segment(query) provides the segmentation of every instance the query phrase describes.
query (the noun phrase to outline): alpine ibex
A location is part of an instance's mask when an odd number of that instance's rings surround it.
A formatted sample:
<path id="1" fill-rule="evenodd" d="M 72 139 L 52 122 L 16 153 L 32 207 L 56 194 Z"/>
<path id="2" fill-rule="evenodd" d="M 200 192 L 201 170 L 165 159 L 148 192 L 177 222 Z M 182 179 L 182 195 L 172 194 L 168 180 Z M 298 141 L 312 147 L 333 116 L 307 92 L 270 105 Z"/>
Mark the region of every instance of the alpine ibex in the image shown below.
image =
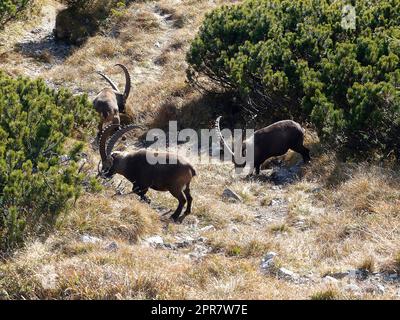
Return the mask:
<path id="1" fill-rule="evenodd" d="M 100 75 L 110 84 L 112 88 L 106 88 L 102 89 L 94 99 L 93 104 L 96 110 L 99 114 L 101 119 L 98 128 L 98 138 L 103 131 L 103 126 L 105 123 L 120 124 L 120 113 L 125 113 L 125 107 L 131 88 L 131 78 L 129 73 L 127 69 L 124 65 L 120 64 L 116 64 L 115 66 L 119 66 L 124 72 L 126 81 L 124 93 L 120 92 L 117 86 L 109 77 L 102 73 L 98 71 L 96 72 Z"/>
<path id="2" fill-rule="evenodd" d="M 253 136 L 243 141 L 242 150 L 242 154 L 244 157 L 249 143 L 254 143 L 253 147 L 254 153 L 254 166 L 257 176 L 260 172 L 260 167 L 268 158 L 283 155 L 290 149 L 301 154 L 305 163 L 310 162 L 309 150 L 303 144 L 305 130 L 297 122 L 290 120 L 282 120 L 264 128 L 255 131 Z M 247 163 L 239 164 L 235 161 L 234 153 L 228 145 L 222 135 L 220 129 L 221 116 L 217 118 L 215 124 L 216 132 L 224 144 L 228 151 L 233 157 L 233 161 L 236 167 L 245 167 Z"/>
<path id="3" fill-rule="evenodd" d="M 127 132 L 140 127 L 136 125 L 129 125 L 120 129 L 118 125 L 110 125 L 105 130 L 100 140 L 100 152 L 102 163 L 102 170 L 98 173 L 104 177 L 109 178 L 116 174 L 120 174 L 130 181 L 133 185 L 132 192 L 140 196 L 142 200 L 149 202 L 145 195 L 149 188 L 159 191 L 168 191 L 179 201 L 179 205 L 171 217 L 176 222 L 182 222 L 185 217 L 191 212 L 192 197 L 190 193 L 190 184 L 191 180 L 196 174 L 193 166 L 184 159 L 176 154 L 165 152 L 166 153 L 155 152 L 144 149 L 138 151 L 124 152 L 112 152 L 115 144 Z M 147 160 L 151 157 L 156 157 L 165 156 L 166 164 L 158 163 L 152 164 Z M 186 210 L 180 218 L 180 215 L 187 202 Z M 112 134 L 107 145 L 106 140 Z"/>

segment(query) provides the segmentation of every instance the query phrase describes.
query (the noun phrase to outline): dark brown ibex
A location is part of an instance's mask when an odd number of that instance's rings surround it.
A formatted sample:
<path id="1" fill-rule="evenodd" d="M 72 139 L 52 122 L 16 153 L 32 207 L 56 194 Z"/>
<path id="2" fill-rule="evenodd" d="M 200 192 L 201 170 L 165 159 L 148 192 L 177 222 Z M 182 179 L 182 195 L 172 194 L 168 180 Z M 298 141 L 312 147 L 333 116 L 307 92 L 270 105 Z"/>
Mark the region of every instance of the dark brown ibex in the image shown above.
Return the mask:
<path id="1" fill-rule="evenodd" d="M 310 162 L 309 150 L 304 145 L 304 136 L 305 130 L 297 122 L 290 120 L 282 120 L 264 128 L 255 131 L 253 136 L 244 141 L 242 147 L 242 155 L 245 156 L 245 153 L 249 144 L 254 143 L 253 147 L 254 153 L 254 163 L 255 173 L 259 175 L 261 166 L 269 157 L 279 156 L 283 155 L 290 149 L 301 154 L 305 163 Z M 245 167 L 247 163 L 239 164 L 235 161 L 234 153 L 228 145 L 222 135 L 220 129 L 221 116 L 217 118 L 215 124 L 216 132 L 233 158 L 232 157 L 235 167 Z"/>
<path id="2" fill-rule="evenodd" d="M 121 174 L 133 184 L 132 192 L 140 196 L 142 200 L 149 201 L 145 195 L 149 188 L 159 191 L 169 191 L 179 201 L 179 205 L 171 217 L 176 222 L 182 222 L 185 217 L 191 212 L 192 197 L 190 193 L 190 185 L 191 179 L 197 174 L 191 164 L 181 157 L 175 154 L 166 152 L 165 153 L 155 152 L 143 149 L 126 153 L 120 152 L 112 152 L 115 144 L 123 135 L 130 131 L 140 127 L 136 125 L 129 125 L 120 129 L 118 125 L 110 125 L 105 129 L 100 141 L 100 152 L 102 163 L 102 169 L 100 175 L 107 178 L 111 177 L 115 174 Z M 165 156 L 166 164 L 157 163 L 153 164 L 149 163 L 148 159 L 162 156 Z M 186 210 L 180 218 L 180 215 L 187 202 Z M 112 135 L 106 146 L 106 141 L 112 133 Z"/>
<path id="3" fill-rule="evenodd" d="M 120 113 L 125 113 L 125 107 L 131 88 L 131 78 L 129 72 L 125 66 L 121 64 L 117 64 L 114 66 L 119 66 L 124 72 L 126 81 L 124 93 L 120 92 L 117 86 L 109 77 L 102 73 L 98 71 L 97 73 L 103 77 L 111 86 L 113 88 L 105 88 L 100 91 L 93 101 L 93 104 L 96 110 L 99 114 L 101 119 L 98 128 L 98 138 L 103 131 L 103 126 L 105 123 L 120 124 Z"/>

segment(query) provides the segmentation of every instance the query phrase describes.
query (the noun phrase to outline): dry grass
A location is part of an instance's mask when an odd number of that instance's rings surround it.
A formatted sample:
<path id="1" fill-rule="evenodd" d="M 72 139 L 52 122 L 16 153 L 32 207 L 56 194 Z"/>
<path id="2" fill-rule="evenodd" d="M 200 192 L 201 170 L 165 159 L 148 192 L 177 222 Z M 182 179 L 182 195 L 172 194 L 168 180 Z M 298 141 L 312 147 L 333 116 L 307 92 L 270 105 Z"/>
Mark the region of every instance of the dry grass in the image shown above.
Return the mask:
<path id="1" fill-rule="evenodd" d="M 367 290 L 358 295 L 345 290 L 347 279 L 331 285 L 320 278 L 327 273 L 358 268 L 371 271 L 400 272 L 400 177 L 398 172 L 368 164 L 342 163 L 334 152 L 323 149 L 313 131 L 308 129 L 306 140 L 312 151 L 313 162 L 302 170 L 300 178 L 291 184 L 277 187 L 266 176 L 256 179 L 232 176 L 232 164 L 196 164 L 197 175 L 190 186 L 194 197 L 193 212 L 181 225 L 161 222 L 160 212 L 176 208 L 177 202 L 170 194 L 150 191 L 151 205 L 140 203 L 134 195 L 113 196 L 119 177 L 99 194 L 84 194 L 70 213 L 57 223 L 57 231 L 44 241 L 32 240 L 11 258 L 0 264 L 0 298 L 91 299 L 356 299 L 398 299 L 396 285 L 388 283 L 384 294 L 379 295 Z M 211 126 L 215 109 L 224 98 L 202 96 L 185 83 L 185 53 L 194 34 L 206 12 L 217 5 L 235 1 L 182 0 L 178 7 L 165 0 L 154 2 L 135 3 L 112 20 L 113 32 L 107 30 L 90 39 L 84 46 L 74 51 L 64 64 L 55 67 L 44 75 L 53 81 L 94 94 L 105 85 L 95 73 L 96 68 L 105 71 L 120 84 L 124 83 L 123 75 L 113 65 L 118 62 L 125 63 L 132 72 L 134 87 L 128 103 L 134 120 L 155 127 L 165 127 L 168 120 L 179 120 L 182 127 L 205 128 Z M 190 256 L 196 245 L 174 250 L 146 246 L 140 239 L 154 235 L 161 235 L 166 243 L 188 235 L 202 238 L 210 253 L 196 260 Z M 283 266 L 301 275 L 310 277 L 312 281 L 300 283 L 279 279 L 275 273 L 263 274 L 259 268 L 262 257 L 269 251 L 277 252 L 276 267 Z M 230 202 L 221 198 L 223 191 L 228 186 L 242 197 L 243 202 Z M 283 158 L 285 165 L 295 164 L 301 158 L 291 151 Z M 81 238 L 84 234 L 98 237 L 100 241 L 86 244 Z M 98 160 L 96 152 L 88 151 L 93 171 Z M 118 249 L 108 250 L 111 242 L 117 243 Z"/>

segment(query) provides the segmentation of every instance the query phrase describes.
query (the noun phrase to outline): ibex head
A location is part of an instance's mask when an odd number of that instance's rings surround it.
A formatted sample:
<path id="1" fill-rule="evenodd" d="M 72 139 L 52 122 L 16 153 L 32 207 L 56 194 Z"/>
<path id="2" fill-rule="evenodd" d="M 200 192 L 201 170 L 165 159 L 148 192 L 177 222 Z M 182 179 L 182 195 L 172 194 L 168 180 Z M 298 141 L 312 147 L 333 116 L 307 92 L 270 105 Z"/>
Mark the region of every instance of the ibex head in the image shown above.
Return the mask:
<path id="1" fill-rule="evenodd" d="M 129 96 L 131 88 L 131 78 L 128 70 L 124 65 L 120 64 L 116 64 L 115 66 L 119 66 L 124 71 L 125 77 L 126 80 L 124 93 L 121 93 L 116 84 L 107 76 L 101 72 L 97 71 L 97 73 L 105 79 L 111 86 L 116 96 L 118 105 L 119 112 L 125 112 L 125 108 L 126 102 Z"/>
<path id="2" fill-rule="evenodd" d="M 119 160 L 121 160 L 124 156 L 122 152 L 117 152 L 111 153 L 117 141 L 125 134 L 129 131 L 133 130 L 138 128 L 144 130 L 141 126 L 135 125 L 129 125 L 122 128 L 118 125 L 113 124 L 107 127 L 104 131 L 101 137 L 99 149 L 101 157 L 102 167 L 101 171 L 99 168 L 99 175 L 108 178 L 113 176 L 117 172 L 116 168 L 118 167 Z M 107 142 L 109 135 L 112 135 L 108 142 Z"/>

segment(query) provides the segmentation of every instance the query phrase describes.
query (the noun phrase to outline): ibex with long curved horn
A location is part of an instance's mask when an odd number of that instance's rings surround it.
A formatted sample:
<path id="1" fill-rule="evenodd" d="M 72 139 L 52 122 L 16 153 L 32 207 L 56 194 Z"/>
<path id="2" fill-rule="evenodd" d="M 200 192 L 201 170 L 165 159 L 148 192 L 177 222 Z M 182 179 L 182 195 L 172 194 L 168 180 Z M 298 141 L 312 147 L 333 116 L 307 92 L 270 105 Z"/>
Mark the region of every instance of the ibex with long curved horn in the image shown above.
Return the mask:
<path id="1" fill-rule="evenodd" d="M 159 191 L 168 191 L 179 201 L 179 205 L 171 217 L 176 222 L 182 222 L 185 217 L 191 212 L 192 197 L 190 193 L 190 184 L 191 180 L 196 174 L 192 165 L 185 159 L 173 153 L 168 153 L 154 152 L 144 149 L 133 151 L 127 153 L 121 152 L 111 152 L 119 138 L 130 131 L 141 127 L 134 125 L 129 125 L 120 129 L 118 125 L 110 125 L 105 130 L 100 140 L 100 152 L 102 163 L 102 169 L 100 175 L 107 178 L 111 177 L 116 174 L 121 174 L 133 184 L 132 192 L 140 196 L 142 200 L 149 201 L 145 195 L 149 188 Z M 148 159 L 159 158 L 164 155 L 165 163 L 157 163 L 153 164 L 149 163 Z M 186 203 L 187 207 L 183 215 L 179 217 Z M 105 142 L 112 133 L 108 143 Z"/>
<path id="2" fill-rule="evenodd" d="M 297 122 L 290 120 L 282 120 L 264 128 L 258 130 L 254 132 L 254 135 L 244 141 L 242 147 L 242 156 L 245 156 L 246 151 L 251 143 L 255 145 L 251 146 L 254 151 L 254 163 L 255 173 L 259 175 L 261 166 L 269 157 L 279 156 L 283 155 L 290 149 L 301 154 L 305 163 L 310 162 L 309 150 L 304 145 L 304 136 L 305 130 Z M 245 167 L 247 163 L 239 164 L 236 162 L 234 153 L 226 142 L 221 133 L 220 126 L 221 116 L 216 119 L 215 126 L 217 134 L 224 144 L 229 153 L 231 153 L 235 167 Z"/>
<path id="3" fill-rule="evenodd" d="M 110 84 L 112 88 L 105 88 L 100 91 L 93 101 L 93 104 L 96 110 L 99 114 L 101 119 L 98 128 L 98 137 L 102 132 L 104 123 L 120 124 L 120 113 L 125 113 L 125 107 L 131 88 L 131 78 L 129 72 L 125 66 L 121 64 L 117 64 L 114 66 L 119 66 L 123 71 L 125 75 L 126 80 L 124 93 L 121 93 L 117 86 L 109 77 L 102 73 L 98 71 L 97 73 L 101 76 Z"/>

